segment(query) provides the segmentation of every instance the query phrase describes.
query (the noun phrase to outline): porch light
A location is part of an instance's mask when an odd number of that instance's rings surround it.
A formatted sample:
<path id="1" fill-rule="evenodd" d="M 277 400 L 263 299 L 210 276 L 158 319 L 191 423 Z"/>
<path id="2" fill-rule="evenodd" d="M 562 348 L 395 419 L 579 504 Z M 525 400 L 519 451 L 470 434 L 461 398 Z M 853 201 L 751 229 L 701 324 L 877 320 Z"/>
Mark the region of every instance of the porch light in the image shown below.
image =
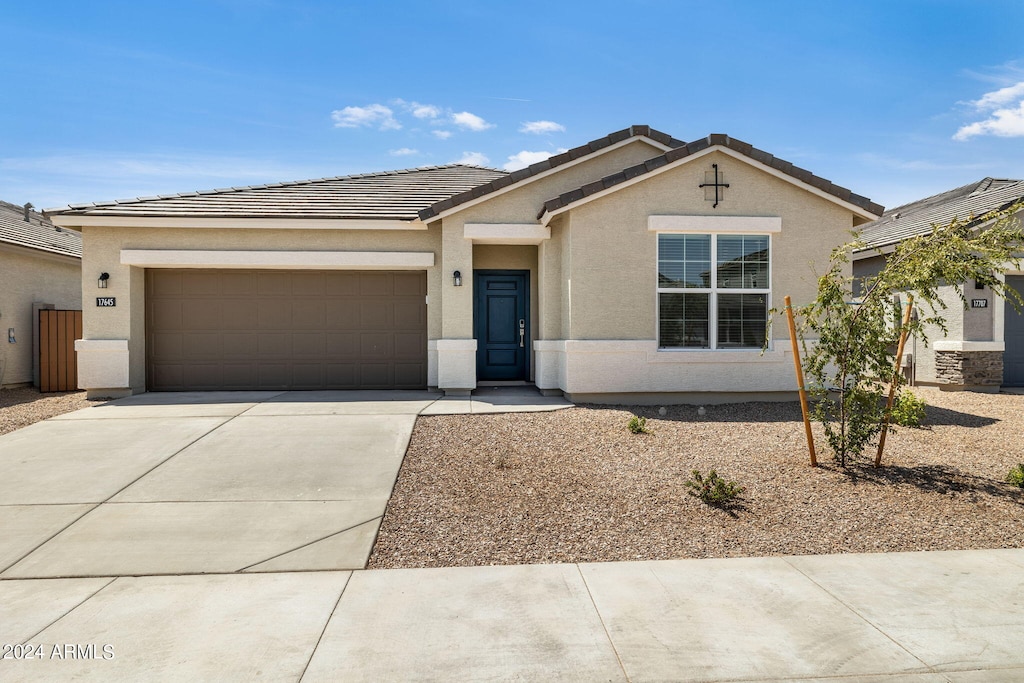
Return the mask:
<path id="1" fill-rule="evenodd" d="M 98 281 L 98 288 L 104 289 L 107 288 L 107 283 L 109 279 L 109 273 L 104 272 L 99 275 Z"/>
<path id="2" fill-rule="evenodd" d="M 456 270 L 453 274 L 453 278 L 454 286 L 458 287 L 462 286 L 462 276 L 460 271 Z"/>

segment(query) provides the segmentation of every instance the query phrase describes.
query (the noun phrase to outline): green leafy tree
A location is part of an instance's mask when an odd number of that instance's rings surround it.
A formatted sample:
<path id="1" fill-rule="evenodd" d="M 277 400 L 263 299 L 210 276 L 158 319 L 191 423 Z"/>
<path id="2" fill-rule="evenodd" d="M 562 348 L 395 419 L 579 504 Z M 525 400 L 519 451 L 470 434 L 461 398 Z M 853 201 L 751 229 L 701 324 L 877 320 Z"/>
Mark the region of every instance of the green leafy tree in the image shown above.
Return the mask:
<path id="1" fill-rule="evenodd" d="M 1024 237 L 1014 213 L 1024 207 L 1022 202 L 1000 211 L 965 220 L 955 219 L 925 235 L 910 238 L 898 244 L 880 274 L 858 280 L 848 275 L 851 251 L 866 246 L 857 240 L 832 251 L 829 271 L 819 278 L 817 298 L 810 304 L 793 309 L 800 320 L 798 335 L 805 356 L 804 365 L 814 403 L 813 416 L 824 425 L 826 438 L 838 464 L 843 467 L 863 453 L 864 447 L 885 428 L 883 395 L 894 381 L 897 392 L 904 382 L 902 374 L 894 371 L 894 353 L 902 328 L 900 298 L 912 293 L 923 316 L 909 320 L 909 332 L 927 344 L 927 329 L 933 326 L 946 333 L 945 308 L 939 289 L 944 285 L 977 281 L 1018 306 L 1024 301 L 996 274 L 1019 267 L 1020 259 L 1016 253 Z M 963 304 L 968 304 L 962 287 L 954 287 Z"/>

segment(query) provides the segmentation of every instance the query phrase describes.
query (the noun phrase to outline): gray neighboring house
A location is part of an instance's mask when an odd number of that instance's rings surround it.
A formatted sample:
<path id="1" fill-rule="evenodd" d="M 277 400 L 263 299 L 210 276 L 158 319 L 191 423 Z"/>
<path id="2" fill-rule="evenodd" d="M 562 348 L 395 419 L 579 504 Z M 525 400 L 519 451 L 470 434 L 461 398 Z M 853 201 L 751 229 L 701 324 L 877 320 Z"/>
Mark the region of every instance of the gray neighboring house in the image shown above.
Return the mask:
<path id="1" fill-rule="evenodd" d="M 37 347 L 34 338 L 37 325 L 33 314 L 39 307 L 81 310 L 82 292 L 81 271 L 82 241 L 79 233 L 55 227 L 50 220 L 32 209 L 0 201 L 0 386 L 10 387 L 39 383 L 35 376 Z"/>
<path id="2" fill-rule="evenodd" d="M 1002 386 L 1024 386 L 1024 318 L 988 288 L 969 281 L 944 287 L 939 291 L 948 307 L 943 313 L 947 321 L 948 334 L 943 335 L 939 329 L 929 330 L 930 344 L 926 345 L 917 340 L 909 341 L 907 364 L 912 383 L 919 385 L 934 385 L 942 389 L 996 391 Z M 937 225 L 947 225 L 955 218 L 974 220 L 979 226 L 984 224 L 980 218 L 991 211 L 1007 208 L 1024 199 L 1024 180 L 985 178 L 979 181 L 887 211 L 878 219 L 862 226 L 861 237 L 869 246 L 854 253 L 853 274 L 858 277 L 870 276 L 880 271 L 897 244 L 904 239 L 930 232 Z M 1009 285 L 1024 296 L 1024 271 L 1007 270 L 1004 274 Z M 957 290 L 967 299 L 968 307 L 964 308 Z"/>

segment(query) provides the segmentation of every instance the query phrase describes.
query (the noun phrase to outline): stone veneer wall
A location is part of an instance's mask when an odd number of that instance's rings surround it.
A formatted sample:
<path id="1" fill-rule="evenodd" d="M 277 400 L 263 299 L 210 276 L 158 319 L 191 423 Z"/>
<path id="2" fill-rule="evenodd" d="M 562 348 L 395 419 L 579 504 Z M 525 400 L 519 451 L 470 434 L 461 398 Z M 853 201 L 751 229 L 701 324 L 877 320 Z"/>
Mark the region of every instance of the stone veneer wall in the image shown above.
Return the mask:
<path id="1" fill-rule="evenodd" d="M 963 386 L 978 386 L 997 387 L 1002 384 L 1003 374 L 1003 351 L 935 351 L 936 377 L 940 384 Z"/>

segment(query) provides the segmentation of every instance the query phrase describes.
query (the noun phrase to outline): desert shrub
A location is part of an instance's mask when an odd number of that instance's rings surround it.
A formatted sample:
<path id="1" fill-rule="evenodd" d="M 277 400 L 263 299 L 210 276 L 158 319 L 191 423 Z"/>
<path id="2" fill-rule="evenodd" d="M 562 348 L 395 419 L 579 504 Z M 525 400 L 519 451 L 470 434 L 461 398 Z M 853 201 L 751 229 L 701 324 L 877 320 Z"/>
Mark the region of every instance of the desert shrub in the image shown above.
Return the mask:
<path id="1" fill-rule="evenodd" d="M 699 470 L 693 469 L 691 478 L 685 484 L 690 495 L 709 505 L 721 507 L 727 506 L 744 492 L 745 488 L 732 481 L 727 481 L 719 476 L 715 470 L 711 469 L 705 478 Z"/>
<path id="2" fill-rule="evenodd" d="M 1024 488 L 1024 462 L 1011 468 L 1006 478 L 1007 482 L 1017 487 Z"/>
<path id="3" fill-rule="evenodd" d="M 633 415 L 629 420 L 627 424 L 628 430 L 634 434 L 650 433 L 646 425 L 646 418 Z"/>
<path id="4" fill-rule="evenodd" d="M 891 414 L 892 421 L 897 424 L 906 427 L 920 427 L 925 417 L 926 402 L 922 399 L 909 392 L 900 392 L 892 407 Z"/>

